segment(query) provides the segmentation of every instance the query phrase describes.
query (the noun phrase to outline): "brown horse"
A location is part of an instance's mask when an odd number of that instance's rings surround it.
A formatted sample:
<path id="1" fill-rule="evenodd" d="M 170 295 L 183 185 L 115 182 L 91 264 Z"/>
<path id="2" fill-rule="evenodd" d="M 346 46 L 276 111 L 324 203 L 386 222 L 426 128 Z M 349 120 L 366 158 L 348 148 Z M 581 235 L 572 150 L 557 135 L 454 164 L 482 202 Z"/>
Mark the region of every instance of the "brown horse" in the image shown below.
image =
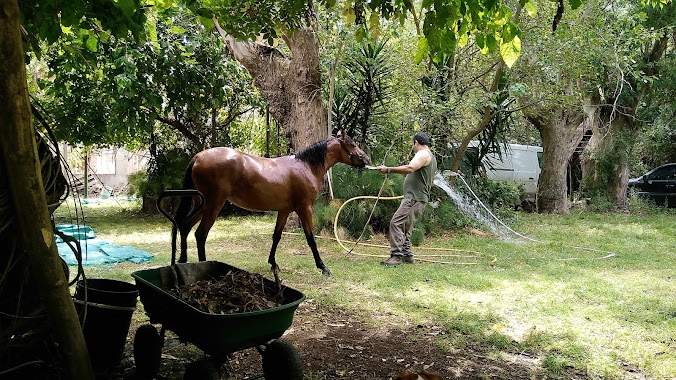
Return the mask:
<path id="1" fill-rule="evenodd" d="M 279 268 L 275 260 L 275 252 L 290 212 L 296 212 L 300 219 L 307 242 L 313 254 L 316 266 L 328 275 L 332 274 L 321 259 L 314 239 L 312 220 L 313 206 L 321 188 L 325 172 L 338 162 L 361 168 L 370 163 L 370 159 L 354 142 L 351 138 L 343 133 L 341 136 L 318 142 L 295 155 L 272 158 L 264 158 L 241 152 L 230 148 L 220 147 L 205 150 L 195 155 L 187 167 L 183 185 L 183 189 L 196 189 L 204 195 L 204 208 L 189 220 L 185 220 L 191 210 L 191 203 L 198 199 L 182 198 L 174 217 L 176 223 L 172 231 L 172 256 L 176 251 L 176 236 L 177 224 L 181 237 L 181 251 L 179 263 L 187 262 L 187 236 L 194 225 L 201 220 L 195 234 L 200 262 L 206 260 L 205 245 L 207 236 L 225 202 L 228 201 L 242 208 L 254 211 L 278 211 L 272 244 L 268 261 L 278 283 Z"/>

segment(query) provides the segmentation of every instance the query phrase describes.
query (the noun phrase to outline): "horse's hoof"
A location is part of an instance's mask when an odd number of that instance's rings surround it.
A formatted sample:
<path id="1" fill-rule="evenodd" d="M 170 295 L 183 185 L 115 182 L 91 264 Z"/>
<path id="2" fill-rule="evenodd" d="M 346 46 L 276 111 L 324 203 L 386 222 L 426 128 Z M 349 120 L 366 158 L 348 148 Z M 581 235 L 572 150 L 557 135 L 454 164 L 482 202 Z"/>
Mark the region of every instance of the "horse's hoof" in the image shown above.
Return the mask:
<path id="1" fill-rule="evenodd" d="M 324 268 L 321 268 L 323 274 L 329 276 L 327 277 L 332 277 L 332 273 L 331 272 L 327 267 L 322 267 Z"/>

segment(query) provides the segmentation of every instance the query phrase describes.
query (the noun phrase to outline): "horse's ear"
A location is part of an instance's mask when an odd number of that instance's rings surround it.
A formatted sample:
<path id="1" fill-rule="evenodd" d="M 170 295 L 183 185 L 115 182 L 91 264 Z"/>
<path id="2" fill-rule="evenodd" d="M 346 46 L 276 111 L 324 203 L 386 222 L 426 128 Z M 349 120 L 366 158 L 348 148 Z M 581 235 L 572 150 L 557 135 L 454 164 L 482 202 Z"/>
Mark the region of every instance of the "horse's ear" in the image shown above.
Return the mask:
<path id="1" fill-rule="evenodd" d="M 341 138 L 344 142 L 346 138 L 346 132 L 344 128 L 342 128 L 340 132 L 340 133 Z"/>

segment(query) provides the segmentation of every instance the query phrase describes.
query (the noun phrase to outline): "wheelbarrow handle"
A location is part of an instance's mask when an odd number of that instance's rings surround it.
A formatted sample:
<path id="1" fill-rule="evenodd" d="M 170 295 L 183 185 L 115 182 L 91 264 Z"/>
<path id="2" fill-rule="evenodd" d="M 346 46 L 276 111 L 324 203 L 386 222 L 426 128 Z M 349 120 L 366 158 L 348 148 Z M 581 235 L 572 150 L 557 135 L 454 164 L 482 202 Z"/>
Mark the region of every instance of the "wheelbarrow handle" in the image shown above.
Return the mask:
<path id="1" fill-rule="evenodd" d="M 167 210 L 162 207 L 162 199 L 170 197 L 193 197 L 197 196 L 199 198 L 199 202 L 192 208 L 190 212 L 184 220 L 189 220 L 197 214 L 203 207 L 205 202 L 205 198 L 203 194 L 197 190 L 191 189 L 169 189 L 171 190 L 166 190 L 159 195 L 156 202 L 156 207 L 166 218 L 170 220 L 173 225 L 177 228 L 179 227 L 178 224 L 174 218 Z"/>

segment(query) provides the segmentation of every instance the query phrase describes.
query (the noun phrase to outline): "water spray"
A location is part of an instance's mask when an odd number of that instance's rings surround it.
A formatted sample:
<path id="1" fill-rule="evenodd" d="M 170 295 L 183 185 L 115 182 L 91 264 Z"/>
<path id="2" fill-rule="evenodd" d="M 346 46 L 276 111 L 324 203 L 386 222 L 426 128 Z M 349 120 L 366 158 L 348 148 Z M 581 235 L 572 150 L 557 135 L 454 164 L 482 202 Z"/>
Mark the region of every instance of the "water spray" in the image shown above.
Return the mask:
<path id="1" fill-rule="evenodd" d="M 506 229 L 517 236 L 526 240 L 538 243 L 546 243 L 548 242 L 535 239 L 522 234 L 515 231 L 499 219 L 480 199 L 473 191 L 462 176 L 454 172 L 450 172 L 452 173 L 460 178 L 471 194 L 488 213 L 495 220 Z M 452 190 L 443 178 L 443 177 L 440 173 L 436 173 L 434 180 L 434 184 L 446 192 L 446 193 L 453 198 L 451 195 Z M 606 254 L 602 257 L 599 257 L 595 259 L 604 259 L 616 256 L 616 253 L 609 251 L 602 250 L 578 246 L 568 246 L 566 247 L 571 248 Z M 581 258 L 566 258 L 564 259 L 557 259 L 563 261 L 577 260 Z"/>

